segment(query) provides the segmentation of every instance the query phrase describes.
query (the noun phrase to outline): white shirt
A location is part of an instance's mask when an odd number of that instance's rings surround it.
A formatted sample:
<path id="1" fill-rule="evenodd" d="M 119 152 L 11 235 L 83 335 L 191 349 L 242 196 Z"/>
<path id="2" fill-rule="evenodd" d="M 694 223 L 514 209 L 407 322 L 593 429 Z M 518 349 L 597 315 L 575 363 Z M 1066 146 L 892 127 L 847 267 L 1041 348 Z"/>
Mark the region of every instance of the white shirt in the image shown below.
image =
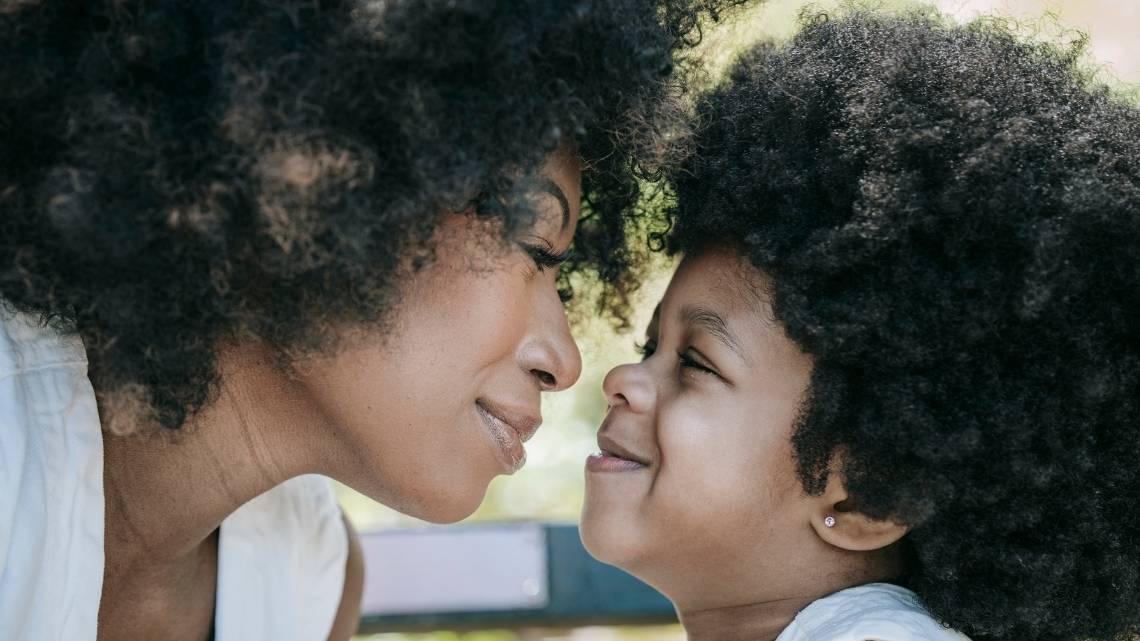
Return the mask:
<path id="1" fill-rule="evenodd" d="M 38 326 L 30 317 L 0 311 L 0 639 L 7 641 L 95 641 L 103 577 L 104 512 L 102 434 L 94 393 L 87 376 L 87 359 L 80 339 Z M 302 476 L 283 483 L 242 506 L 223 521 L 220 529 L 215 621 L 215 641 L 325 641 L 332 626 L 342 595 L 348 551 L 346 533 L 332 488 L 324 477 Z"/>
<path id="2" fill-rule="evenodd" d="M 970 641 L 968 637 L 940 624 L 924 609 L 915 593 L 902 587 L 884 583 L 873 583 L 843 590 L 817 600 L 799 612 L 790 625 L 778 636 L 776 641 Z"/>

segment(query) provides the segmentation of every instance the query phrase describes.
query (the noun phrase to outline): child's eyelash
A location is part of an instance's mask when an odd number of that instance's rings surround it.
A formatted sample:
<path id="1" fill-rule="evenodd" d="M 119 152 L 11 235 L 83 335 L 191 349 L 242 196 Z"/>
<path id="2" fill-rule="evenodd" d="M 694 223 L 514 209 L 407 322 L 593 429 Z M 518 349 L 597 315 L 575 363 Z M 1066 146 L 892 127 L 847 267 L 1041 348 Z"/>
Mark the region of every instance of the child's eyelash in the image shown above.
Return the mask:
<path id="1" fill-rule="evenodd" d="M 643 361 L 654 354 L 656 350 L 656 345 L 652 340 L 647 340 L 643 342 L 635 342 L 634 346 L 635 350 L 642 358 Z"/>
<path id="2" fill-rule="evenodd" d="M 700 363 L 686 354 L 682 352 L 679 356 L 679 360 L 682 367 L 687 367 L 706 373 L 715 375 L 716 372 L 710 368 Z"/>
<path id="3" fill-rule="evenodd" d="M 679 365 L 683 368 L 687 368 L 713 375 L 718 375 L 715 371 L 683 352 L 678 354 Z M 634 346 L 635 350 L 641 357 L 642 362 L 655 354 L 657 348 L 656 343 L 650 340 L 643 342 L 635 342 Z"/>

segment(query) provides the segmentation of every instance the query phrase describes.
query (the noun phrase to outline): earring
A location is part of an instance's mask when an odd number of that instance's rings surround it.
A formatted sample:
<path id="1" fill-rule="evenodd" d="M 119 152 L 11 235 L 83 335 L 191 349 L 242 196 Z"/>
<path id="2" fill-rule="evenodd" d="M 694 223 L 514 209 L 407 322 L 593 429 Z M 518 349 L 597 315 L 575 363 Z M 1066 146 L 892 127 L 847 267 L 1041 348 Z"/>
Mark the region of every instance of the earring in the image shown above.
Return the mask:
<path id="1" fill-rule="evenodd" d="M 829 515 L 825 518 L 823 522 L 826 527 L 831 528 L 836 525 L 836 521 L 835 517 Z"/>

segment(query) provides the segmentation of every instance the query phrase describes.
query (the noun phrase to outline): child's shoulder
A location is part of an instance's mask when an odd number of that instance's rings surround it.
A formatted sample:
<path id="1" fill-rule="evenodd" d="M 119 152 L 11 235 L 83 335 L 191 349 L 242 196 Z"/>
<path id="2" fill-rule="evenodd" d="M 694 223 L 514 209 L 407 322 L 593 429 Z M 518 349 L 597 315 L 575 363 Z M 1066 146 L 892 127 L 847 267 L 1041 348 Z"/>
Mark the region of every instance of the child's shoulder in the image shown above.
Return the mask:
<path id="1" fill-rule="evenodd" d="M 941 624 L 927 612 L 916 595 L 909 590 L 892 584 L 874 583 L 842 590 L 817 600 L 804 608 L 781 634 L 776 641 L 969 641 L 966 636 Z"/>

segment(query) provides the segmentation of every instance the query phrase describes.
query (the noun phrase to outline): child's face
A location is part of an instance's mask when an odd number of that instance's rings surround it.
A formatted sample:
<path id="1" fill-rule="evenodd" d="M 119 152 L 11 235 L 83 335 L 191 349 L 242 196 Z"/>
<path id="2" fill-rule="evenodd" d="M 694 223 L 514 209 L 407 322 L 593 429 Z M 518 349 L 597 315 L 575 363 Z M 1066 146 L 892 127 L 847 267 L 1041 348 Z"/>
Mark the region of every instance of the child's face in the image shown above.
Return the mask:
<path id="1" fill-rule="evenodd" d="M 632 572 L 674 600 L 718 602 L 753 585 L 760 589 L 781 588 L 772 584 L 807 572 L 814 547 L 822 544 L 811 528 L 813 506 L 797 478 L 791 440 L 794 420 L 810 379 L 812 360 L 791 341 L 774 319 L 765 291 L 767 277 L 737 255 L 726 251 L 708 251 L 684 258 L 648 327 L 646 356 L 642 362 L 619 366 L 609 373 L 603 385 L 611 409 L 598 433 L 602 456 L 595 455 L 587 462 L 586 497 L 581 526 L 584 543 L 594 556 Z"/>

